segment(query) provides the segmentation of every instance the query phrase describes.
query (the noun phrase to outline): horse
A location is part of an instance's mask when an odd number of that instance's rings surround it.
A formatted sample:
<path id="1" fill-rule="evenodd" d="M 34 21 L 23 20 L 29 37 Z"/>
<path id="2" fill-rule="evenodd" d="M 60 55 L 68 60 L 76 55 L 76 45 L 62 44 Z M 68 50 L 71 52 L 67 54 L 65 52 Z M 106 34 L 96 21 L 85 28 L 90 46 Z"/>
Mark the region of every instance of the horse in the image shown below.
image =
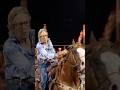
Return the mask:
<path id="1" fill-rule="evenodd" d="M 62 61 L 57 65 L 59 66 L 57 66 L 51 70 L 50 69 L 49 76 L 53 77 L 52 81 L 49 83 L 49 90 L 81 90 L 80 88 L 80 84 L 81 82 L 79 74 L 80 68 L 80 60 L 81 62 L 79 55 L 77 51 L 77 48 L 73 46 L 70 46 L 68 50 L 68 52 L 63 61 Z"/>
<path id="2" fill-rule="evenodd" d="M 86 78 L 85 79 L 86 84 L 85 87 L 86 90 L 97 90 L 97 85 L 98 87 L 97 83 L 98 85 L 96 78 L 95 79 L 95 74 L 93 70 L 93 67 L 91 65 L 91 59 L 89 58 L 91 58 L 93 54 L 91 53 L 94 51 L 92 51 L 90 46 L 88 45 L 84 46 L 86 47 L 86 52 L 85 50 L 86 58 L 85 56 L 86 61 L 85 65 L 86 69 L 84 70 L 86 70 L 85 75 Z"/>
<path id="3" fill-rule="evenodd" d="M 91 68 L 94 75 L 93 76 L 94 79 L 92 80 L 97 81 L 95 82 L 93 87 L 97 89 L 91 89 L 94 90 L 119 90 L 120 88 L 119 84 L 120 82 L 120 56 L 118 52 L 120 51 L 115 48 L 116 45 L 112 43 L 111 44 L 103 41 L 102 42 L 98 42 L 100 43 L 96 45 L 98 48 L 94 50 L 91 51 L 90 54 L 89 54 L 86 56 L 91 55 L 88 59 L 86 64 L 87 64 L 89 65 L 85 67 L 88 68 L 86 69 Z M 92 82 L 88 84 L 90 85 L 86 85 L 90 88 L 91 84 L 93 81 L 90 81 Z M 87 72 L 86 77 L 88 74 Z"/>
<path id="4" fill-rule="evenodd" d="M 100 58 L 105 65 L 107 70 L 107 74 L 110 81 L 111 82 L 109 86 L 109 90 L 120 90 L 120 53 L 119 55 L 120 45 L 119 47 L 120 43 L 120 42 L 116 42 L 118 43 L 114 43 L 112 47 L 111 48 L 111 49 L 104 51 L 106 52 L 101 53 Z"/>

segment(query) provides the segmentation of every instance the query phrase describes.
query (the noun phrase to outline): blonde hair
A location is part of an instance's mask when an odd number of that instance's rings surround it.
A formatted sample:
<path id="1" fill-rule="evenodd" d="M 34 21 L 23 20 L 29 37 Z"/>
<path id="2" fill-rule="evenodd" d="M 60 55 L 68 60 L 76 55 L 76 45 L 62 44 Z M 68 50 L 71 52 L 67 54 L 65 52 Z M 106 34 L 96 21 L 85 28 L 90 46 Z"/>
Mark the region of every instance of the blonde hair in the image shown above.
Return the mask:
<path id="1" fill-rule="evenodd" d="M 28 15 L 30 21 L 31 19 L 30 15 L 27 9 L 23 7 L 17 6 L 19 7 L 15 7 L 9 12 L 8 17 L 8 29 L 11 30 L 13 29 L 13 21 L 15 17 L 21 13 L 23 13 L 27 15 Z"/>
<path id="2" fill-rule="evenodd" d="M 40 34 L 45 31 L 48 35 L 47 29 L 43 28 L 39 30 L 38 33 L 38 39 L 40 42 Z"/>

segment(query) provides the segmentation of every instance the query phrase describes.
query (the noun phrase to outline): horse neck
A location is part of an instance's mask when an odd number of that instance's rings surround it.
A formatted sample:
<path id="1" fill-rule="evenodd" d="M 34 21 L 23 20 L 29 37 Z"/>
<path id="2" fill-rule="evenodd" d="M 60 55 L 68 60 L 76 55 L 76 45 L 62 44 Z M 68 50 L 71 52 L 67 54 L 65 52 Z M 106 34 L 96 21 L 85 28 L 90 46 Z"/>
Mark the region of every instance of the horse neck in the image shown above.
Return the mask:
<path id="1" fill-rule="evenodd" d="M 77 86 L 79 78 L 78 79 L 78 74 L 76 70 L 75 72 L 72 70 L 73 68 L 69 62 L 67 61 L 62 63 L 58 66 L 57 75 L 56 74 L 57 78 L 59 81 L 64 83 L 69 86 L 73 87 Z"/>
<path id="2" fill-rule="evenodd" d="M 68 78 L 72 80 L 70 81 L 74 83 L 71 83 L 75 86 L 77 86 L 77 85 L 79 81 L 79 78 L 77 70 L 73 70 L 73 66 L 68 62 L 66 62 L 66 68 L 64 68 L 65 71 L 67 67 L 68 68 L 68 72 L 65 73 L 69 74 L 67 75 L 71 77 Z M 64 67 L 65 67 L 65 66 L 64 65 Z M 66 76 L 66 77 L 67 77 L 68 76 Z"/>

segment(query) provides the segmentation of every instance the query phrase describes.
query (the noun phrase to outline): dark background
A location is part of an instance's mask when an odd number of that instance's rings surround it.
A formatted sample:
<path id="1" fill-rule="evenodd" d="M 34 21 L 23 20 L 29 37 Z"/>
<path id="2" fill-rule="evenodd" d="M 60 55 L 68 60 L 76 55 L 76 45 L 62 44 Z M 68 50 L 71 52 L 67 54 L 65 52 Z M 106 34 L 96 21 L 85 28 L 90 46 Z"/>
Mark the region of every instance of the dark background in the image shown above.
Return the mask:
<path id="1" fill-rule="evenodd" d="M 86 14 L 87 22 L 86 37 L 86 44 L 87 44 L 89 43 L 90 31 L 94 31 L 93 32 L 97 40 L 99 40 L 99 39 L 102 35 L 104 28 L 107 22 L 108 17 L 111 11 L 114 10 L 115 10 L 116 6 L 116 0 L 87 0 L 88 3 L 86 3 Z"/>
<path id="2" fill-rule="evenodd" d="M 75 0 L 77 1 L 69 0 L 46 0 L 40 1 L 38 0 L 35 2 L 32 0 L 29 3 L 28 7 L 32 17 L 32 25 L 36 30 L 36 35 L 38 31 L 38 30 L 43 27 L 43 24 L 46 23 L 48 28 L 49 36 L 54 44 L 71 44 L 73 37 L 76 41 L 78 39 L 79 33 L 82 28 L 82 24 L 84 23 L 85 13 L 85 0 Z"/>
<path id="3" fill-rule="evenodd" d="M 92 30 L 93 30 L 97 39 L 99 39 L 106 23 L 107 18 L 110 12 L 114 7 L 115 9 L 115 0 L 51 0 L 28 0 L 28 9 L 30 13 L 32 18 L 31 27 L 35 29 L 36 31 L 36 44 L 37 42 L 37 33 L 40 28 L 42 28 L 44 23 L 46 23 L 48 28 L 49 36 L 54 44 L 71 44 L 73 38 L 74 38 L 76 42 L 79 35 L 79 33 L 82 28 L 83 23 L 86 23 L 86 43 L 88 43 L 90 34 L 88 33 Z M 3 44 L 6 39 L 8 36 L 7 32 L 8 32 L 6 25 L 7 25 L 7 17 L 8 13 L 14 6 L 18 6 L 20 2 L 20 0 L 0 0 L 0 44 Z"/>
<path id="4" fill-rule="evenodd" d="M 73 37 L 76 41 L 78 39 L 79 33 L 82 28 L 82 24 L 84 23 L 85 13 L 85 4 L 84 0 L 78 0 L 74 1 L 70 0 L 51 0 L 53 1 L 47 0 L 28 0 L 28 9 L 31 15 L 32 19 L 31 23 L 31 27 L 35 29 L 36 31 L 36 44 L 37 42 L 37 33 L 40 28 L 42 28 L 44 23 L 46 23 L 48 28 L 49 36 L 54 44 L 71 44 Z M 0 3 L 1 4 L 0 11 L 1 11 L 0 16 L 0 21 L 2 25 L 1 29 L 0 30 L 2 34 L 1 36 L 2 42 L 3 43 L 8 36 L 6 33 L 8 31 L 6 27 L 7 23 L 7 17 L 8 13 L 14 6 L 18 6 L 20 2 L 19 0 L 14 1 L 6 0 L 1 0 Z"/>

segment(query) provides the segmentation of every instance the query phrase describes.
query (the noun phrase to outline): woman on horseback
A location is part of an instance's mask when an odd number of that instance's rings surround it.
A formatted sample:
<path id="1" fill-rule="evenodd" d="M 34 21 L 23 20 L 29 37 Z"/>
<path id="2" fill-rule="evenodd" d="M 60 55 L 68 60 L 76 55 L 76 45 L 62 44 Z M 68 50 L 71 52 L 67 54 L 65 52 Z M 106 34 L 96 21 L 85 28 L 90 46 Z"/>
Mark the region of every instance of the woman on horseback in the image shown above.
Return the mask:
<path id="1" fill-rule="evenodd" d="M 47 69 L 50 65 L 50 63 L 55 62 L 57 62 L 57 60 L 55 60 L 56 54 L 52 43 L 50 39 L 49 37 L 48 39 L 48 33 L 46 28 L 45 27 L 47 26 L 44 26 L 44 28 L 39 30 L 38 35 L 39 42 L 37 43 L 36 47 L 38 50 L 38 60 L 40 71 L 40 84 L 41 90 L 46 90 L 47 89 L 48 79 L 48 73 Z"/>

